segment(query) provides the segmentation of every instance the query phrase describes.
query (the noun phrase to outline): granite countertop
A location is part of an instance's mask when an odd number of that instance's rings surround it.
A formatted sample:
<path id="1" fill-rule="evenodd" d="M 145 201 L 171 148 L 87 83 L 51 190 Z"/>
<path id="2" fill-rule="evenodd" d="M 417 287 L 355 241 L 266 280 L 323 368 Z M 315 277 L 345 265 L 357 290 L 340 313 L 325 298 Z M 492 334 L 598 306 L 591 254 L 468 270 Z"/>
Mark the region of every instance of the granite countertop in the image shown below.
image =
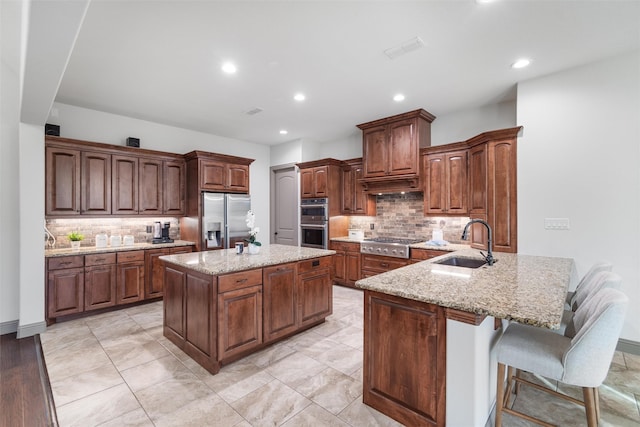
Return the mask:
<path id="1" fill-rule="evenodd" d="M 246 248 L 244 254 L 237 254 L 235 249 L 228 249 L 161 256 L 160 260 L 206 274 L 215 275 L 260 268 L 273 265 L 333 255 L 336 251 L 275 244 L 261 246 L 259 254 L 248 254 Z"/>
<path id="2" fill-rule="evenodd" d="M 410 244 L 409 247 L 415 249 L 425 249 L 445 251 L 449 252 L 467 249 L 469 249 L 471 245 L 465 244 L 460 244 L 448 243 L 447 245 L 441 246 L 426 244 L 426 241 L 418 243 Z M 364 240 L 368 240 L 366 238 L 361 240 L 359 239 L 353 239 L 347 236 L 340 237 L 335 237 L 330 239 L 330 241 L 342 242 L 353 243 L 360 243 Z"/>
<path id="3" fill-rule="evenodd" d="M 100 248 L 96 248 L 95 246 L 81 246 L 79 250 L 74 250 L 70 248 L 50 249 L 45 249 L 45 258 L 54 257 L 74 255 L 88 255 L 102 253 L 126 251 L 151 249 L 175 247 L 186 246 L 192 246 L 196 244 L 193 242 L 181 240 L 174 240 L 174 243 L 164 243 L 158 244 L 146 243 L 136 243 L 132 245 L 113 247 L 109 246 Z"/>
<path id="4" fill-rule="evenodd" d="M 493 265 L 472 269 L 435 264 L 435 262 L 449 257 L 453 254 L 447 254 L 368 278 L 362 279 L 356 282 L 356 287 L 474 313 L 487 315 L 526 324 L 554 329 L 559 327 L 563 311 L 567 288 L 576 275 L 574 259 L 523 255 L 507 253 L 494 253 L 494 257 L 499 261 Z M 478 250 L 466 249 L 455 252 L 455 256 L 482 259 Z"/>

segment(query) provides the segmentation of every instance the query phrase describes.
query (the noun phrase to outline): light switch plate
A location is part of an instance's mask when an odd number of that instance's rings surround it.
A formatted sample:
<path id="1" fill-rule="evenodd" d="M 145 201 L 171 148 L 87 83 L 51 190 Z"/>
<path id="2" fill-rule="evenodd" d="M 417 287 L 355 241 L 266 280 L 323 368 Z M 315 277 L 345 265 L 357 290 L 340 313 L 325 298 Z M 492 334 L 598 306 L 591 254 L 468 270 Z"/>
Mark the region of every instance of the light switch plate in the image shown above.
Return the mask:
<path id="1" fill-rule="evenodd" d="M 550 230 L 570 230 L 570 223 L 568 218 L 545 218 L 545 229 Z"/>

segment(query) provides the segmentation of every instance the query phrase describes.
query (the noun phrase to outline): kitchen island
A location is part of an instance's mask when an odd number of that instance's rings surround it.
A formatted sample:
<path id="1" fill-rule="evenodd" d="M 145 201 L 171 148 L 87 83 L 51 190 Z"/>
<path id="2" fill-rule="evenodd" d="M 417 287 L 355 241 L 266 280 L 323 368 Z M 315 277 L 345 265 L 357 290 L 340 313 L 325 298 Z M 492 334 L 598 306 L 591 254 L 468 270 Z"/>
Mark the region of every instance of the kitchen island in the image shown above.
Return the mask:
<path id="1" fill-rule="evenodd" d="M 531 256 L 505 253 L 496 253 L 497 264 L 473 269 L 437 264 L 442 260 L 452 257 L 481 258 L 479 251 L 468 248 L 372 277 L 357 281 L 356 286 L 365 290 L 363 402 L 407 425 L 464 426 L 484 426 L 495 403 L 496 389 L 495 345 L 502 333 L 501 319 L 552 329 L 559 327 L 567 289 L 575 274 L 573 259 Z"/>
<path id="2" fill-rule="evenodd" d="M 163 332 L 166 337 L 212 374 L 217 373 L 221 366 L 252 353 L 266 346 L 323 322 L 326 317 L 332 314 L 332 261 L 333 251 L 273 244 L 261 246 L 259 254 L 236 254 L 236 249 L 218 250 L 160 257 L 164 264 L 165 290 L 163 302 Z"/>

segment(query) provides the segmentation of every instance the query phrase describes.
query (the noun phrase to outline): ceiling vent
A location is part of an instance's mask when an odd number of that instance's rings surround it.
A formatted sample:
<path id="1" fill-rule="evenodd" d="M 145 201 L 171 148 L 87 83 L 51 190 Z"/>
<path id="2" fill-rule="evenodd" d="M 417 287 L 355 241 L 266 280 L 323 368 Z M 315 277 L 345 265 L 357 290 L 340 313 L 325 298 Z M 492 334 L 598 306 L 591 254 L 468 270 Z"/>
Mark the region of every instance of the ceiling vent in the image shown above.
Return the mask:
<path id="1" fill-rule="evenodd" d="M 404 42 L 399 45 L 385 50 L 383 54 L 387 55 L 390 59 L 394 59 L 407 53 L 421 48 L 425 45 L 423 41 L 420 37 L 415 37 L 411 39 Z"/>
<path id="2" fill-rule="evenodd" d="M 247 111 L 245 111 L 245 114 L 251 116 L 255 115 L 264 111 L 263 109 L 259 107 L 256 107 Z"/>

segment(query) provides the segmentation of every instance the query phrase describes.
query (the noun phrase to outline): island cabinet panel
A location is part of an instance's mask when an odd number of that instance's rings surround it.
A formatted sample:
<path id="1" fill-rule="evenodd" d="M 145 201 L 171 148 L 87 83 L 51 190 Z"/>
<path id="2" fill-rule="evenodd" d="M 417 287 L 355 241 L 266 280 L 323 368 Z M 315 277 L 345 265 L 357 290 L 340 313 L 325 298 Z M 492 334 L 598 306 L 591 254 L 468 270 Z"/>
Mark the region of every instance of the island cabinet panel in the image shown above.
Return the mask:
<path id="1" fill-rule="evenodd" d="M 187 272 L 167 266 L 164 272 L 164 279 L 167 285 L 163 304 L 164 334 L 169 336 L 180 348 L 184 348 L 185 314 L 184 298 Z"/>
<path id="2" fill-rule="evenodd" d="M 111 155 L 97 152 L 82 152 L 81 157 L 82 161 L 81 174 L 81 214 L 111 214 Z"/>
<path id="3" fill-rule="evenodd" d="M 331 276 L 332 262 L 332 257 L 322 257 L 322 258 L 298 262 L 298 291 L 299 307 L 300 325 L 304 326 L 312 324 L 322 320 L 326 317 L 332 314 L 332 280 Z"/>
<path id="4" fill-rule="evenodd" d="M 294 332 L 298 327 L 298 292 L 296 284 L 297 274 L 297 263 L 289 263 L 280 265 L 269 267 L 263 269 L 263 313 L 264 317 L 263 321 L 264 339 L 265 342 L 271 341 Z"/>
<path id="5" fill-rule="evenodd" d="M 60 216 L 80 214 L 81 185 L 80 174 L 81 165 L 81 155 L 79 150 L 55 147 L 47 147 L 45 151 L 46 163 L 46 167 L 45 192 L 46 196 L 45 203 L 45 215 L 53 215 Z"/>
<path id="6" fill-rule="evenodd" d="M 108 254 L 88 255 L 85 256 L 85 285 L 84 296 L 85 296 L 84 307 L 85 311 L 115 306 L 116 302 L 116 253 L 106 253 Z"/>
<path id="7" fill-rule="evenodd" d="M 365 291 L 364 354 L 363 377 L 363 402 L 406 425 L 423 426 L 445 426 L 446 390 L 446 319 L 440 306 L 400 298 L 371 291 Z"/>
<path id="8" fill-rule="evenodd" d="M 185 309 L 187 314 L 185 324 L 185 346 L 207 358 L 215 357 L 215 327 L 216 323 L 215 314 L 215 289 L 211 282 L 216 280 L 210 276 L 204 275 L 200 275 L 189 272 L 187 275 L 185 285 Z"/>
<path id="9" fill-rule="evenodd" d="M 218 313 L 219 331 L 218 338 L 219 358 L 223 360 L 252 350 L 262 344 L 262 311 L 262 285 L 256 285 L 218 294 Z"/>

